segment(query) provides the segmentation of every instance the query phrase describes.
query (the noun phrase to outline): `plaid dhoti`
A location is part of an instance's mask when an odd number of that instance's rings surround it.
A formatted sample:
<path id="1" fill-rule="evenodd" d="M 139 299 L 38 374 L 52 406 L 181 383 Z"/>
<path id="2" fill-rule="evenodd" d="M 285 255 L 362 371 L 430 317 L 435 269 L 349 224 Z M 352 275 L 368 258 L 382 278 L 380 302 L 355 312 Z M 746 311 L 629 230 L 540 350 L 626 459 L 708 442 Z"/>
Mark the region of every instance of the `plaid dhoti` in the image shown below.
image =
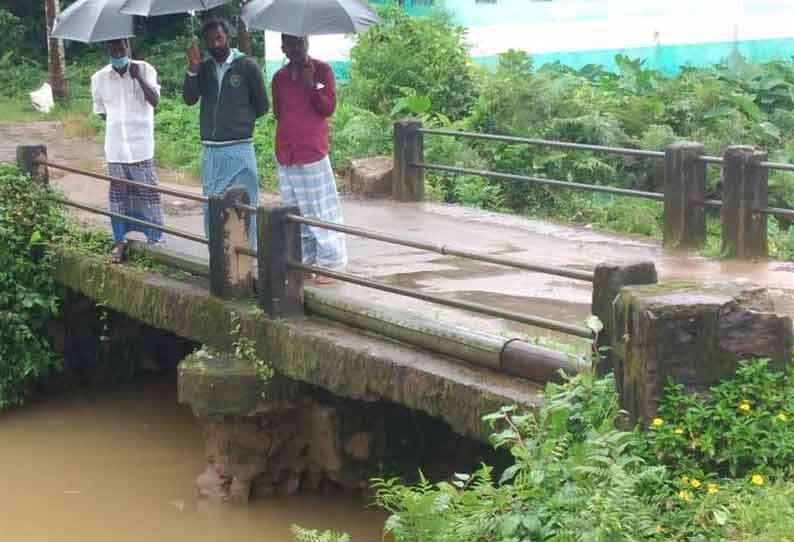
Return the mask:
<path id="1" fill-rule="evenodd" d="M 302 165 L 286 166 L 278 165 L 279 190 L 284 204 L 298 207 L 302 216 L 342 224 L 343 218 L 334 175 L 328 156 L 316 162 Z M 321 266 L 330 269 L 342 269 L 347 263 L 347 253 L 343 234 L 326 229 L 302 225 L 301 234 L 302 259 L 304 263 Z"/>
<path id="2" fill-rule="evenodd" d="M 157 186 L 158 180 L 152 159 L 135 163 L 108 163 L 108 176 L 139 182 L 141 187 L 111 182 L 109 192 L 109 208 L 113 212 L 162 226 L 164 222 L 164 215 L 160 193 L 144 188 L 148 185 Z M 129 232 L 136 231 L 143 233 L 151 244 L 158 242 L 162 239 L 162 230 L 141 226 L 121 219 L 111 218 L 114 243 L 121 243 Z"/>

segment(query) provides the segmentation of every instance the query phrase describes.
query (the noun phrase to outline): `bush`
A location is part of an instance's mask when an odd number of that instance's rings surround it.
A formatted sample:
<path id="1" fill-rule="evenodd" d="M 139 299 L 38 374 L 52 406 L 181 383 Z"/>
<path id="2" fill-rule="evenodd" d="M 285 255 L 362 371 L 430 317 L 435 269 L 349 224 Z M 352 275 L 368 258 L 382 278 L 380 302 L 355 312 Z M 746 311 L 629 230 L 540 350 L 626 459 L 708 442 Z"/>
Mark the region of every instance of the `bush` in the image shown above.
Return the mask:
<path id="1" fill-rule="evenodd" d="M 455 120 L 466 116 L 475 98 L 474 74 L 468 54 L 468 47 L 464 39 L 464 29 L 454 24 L 450 16 L 440 11 L 434 11 L 426 17 L 410 18 L 401 7 L 392 4 L 380 9 L 382 23 L 357 36 L 355 44 L 351 51 L 350 94 L 356 104 L 379 115 L 389 115 L 399 99 L 404 96 L 404 88 L 429 98 L 434 111 Z"/>
<path id="2" fill-rule="evenodd" d="M 44 329 L 46 322 L 58 312 L 60 299 L 51 272 L 54 254 L 49 243 L 64 233 L 64 222 L 59 210 L 46 200 L 47 189 L 34 183 L 15 168 L 0 164 L 0 237 L 3 241 L 3 248 L 0 252 L 0 338 L 0 410 L 22 403 L 30 385 L 60 366 L 60 361 L 51 348 Z"/>

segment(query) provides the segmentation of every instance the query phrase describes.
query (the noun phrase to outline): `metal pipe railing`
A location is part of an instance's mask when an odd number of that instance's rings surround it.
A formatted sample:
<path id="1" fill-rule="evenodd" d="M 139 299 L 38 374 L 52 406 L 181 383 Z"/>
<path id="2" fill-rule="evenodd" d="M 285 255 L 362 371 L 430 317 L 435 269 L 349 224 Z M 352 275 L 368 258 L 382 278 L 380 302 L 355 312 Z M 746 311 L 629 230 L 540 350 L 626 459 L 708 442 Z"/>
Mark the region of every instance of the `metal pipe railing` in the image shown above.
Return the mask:
<path id="1" fill-rule="evenodd" d="M 55 196 L 49 196 L 48 199 L 57 203 L 68 206 L 132 223 L 141 226 L 154 229 L 206 245 L 210 242 L 204 237 L 200 236 L 181 230 L 153 223 L 130 217 L 100 208 L 76 202 Z"/>
<path id="2" fill-rule="evenodd" d="M 771 207 L 767 207 L 765 208 L 757 209 L 756 212 L 763 214 L 783 217 L 790 218 L 794 218 L 794 210 L 790 209 L 777 208 Z"/>
<path id="3" fill-rule="evenodd" d="M 591 330 L 587 328 L 536 316 L 501 310 L 475 303 L 459 301 L 437 295 L 425 293 L 368 279 L 350 274 L 292 261 L 287 261 L 287 267 L 328 277 L 337 280 L 437 304 L 449 307 L 486 315 L 536 327 L 589 339 L 594 338 Z"/>
<path id="4" fill-rule="evenodd" d="M 592 151 L 625 156 L 648 158 L 664 158 L 665 153 L 661 151 L 654 151 L 646 150 L 575 143 L 558 141 L 491 134 L 477 133 L 440 129 L 427 129 L 423 128 L 418 130 L 421 134 L 437 135 L 504 142 L 509 143 L 534 145 L 573 150 Z"/>
<path id="5" fill-rule="evenodd" d="M 781 171 L 794 172 L 794 164 L 781 163 L 765 161 L 759 163 L 758 166 L 764 168 Z"/>
<path id="6" fill-rule="evenodd" d="M 437 253 L 439 254 L 459 257 L 477 261 L 519 269 L 526 271 L 537 272 L 591 282 L 594 280 L 594 272 L 547 265 L 530 263 L 511 258 L 496 257 L 485 254 L 474 252 L 444 244 L 436 244 L 410 240 L 376 231 L 333 223 L 292 214 L 287 216 L 287 220 L 292 222 L 336 231 L 356 236 Z"/>
<path id="7" fill-rule="evenodd" d="M 502 173 L 486 170 L 481 170 L 451 166 L 421 163 L 410 164 L 414 167 L 430 170 L 469 175 L 473 175 L 509 181 L 522 182 L 588 191 L 606 193 L 616 195 L 649 199 L 659 201 L 664 201 L 664 194 L 660 193 L 617 188 L 605 186 L 571 182 L 542 178 Z"/>
<path id="8" fill-rule="evenodd" d="M 47 161 L 39 161 L 40 164 L 56 169 L 78 174 L 88 177 L 132 186 L 136 188 L 143 189 L 192 200 L 197 202 L 206 203 L 209 201 L 207 197 L 180 190 L 163 187 L 159 185 L 150 185 L 139 182 L 109 176 L 86 170 Z"/>

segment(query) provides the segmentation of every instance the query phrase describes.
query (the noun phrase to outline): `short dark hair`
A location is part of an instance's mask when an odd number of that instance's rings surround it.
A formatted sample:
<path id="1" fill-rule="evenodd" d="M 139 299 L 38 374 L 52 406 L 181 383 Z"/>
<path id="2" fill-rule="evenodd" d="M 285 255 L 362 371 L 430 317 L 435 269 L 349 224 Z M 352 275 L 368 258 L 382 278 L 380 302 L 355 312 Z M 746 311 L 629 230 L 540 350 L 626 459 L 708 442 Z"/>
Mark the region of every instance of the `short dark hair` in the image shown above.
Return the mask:
<path id="1" fill-rule="evenodd" d="M 222 29 L 224 33 L 228 36 L 230 35 L 230 27 L 227 21 L 223 19 L 219 18 L 213 18 L 204 22 L 201 29 L 201 35 L 204 36 L 210 31 L 218 28 Z"/>

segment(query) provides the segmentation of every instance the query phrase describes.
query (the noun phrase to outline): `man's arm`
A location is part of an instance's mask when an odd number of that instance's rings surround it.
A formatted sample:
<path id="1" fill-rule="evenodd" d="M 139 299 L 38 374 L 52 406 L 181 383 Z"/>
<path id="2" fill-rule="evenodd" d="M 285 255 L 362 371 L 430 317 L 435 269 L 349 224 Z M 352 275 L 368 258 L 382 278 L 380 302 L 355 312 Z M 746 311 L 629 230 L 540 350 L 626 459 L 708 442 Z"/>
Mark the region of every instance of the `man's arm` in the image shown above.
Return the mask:
<path id="1" fill-rule="evenodd" d="M 96 80 L 92 76 L 91 83 L 91 87 L 93 106 L 93 112 L 99 116 L 106 122 L 106 108 L 100 92 L 98 88 L 98 84 Z"/>
<path id="2" fill-rule="evenodd" d="M 197 45 L 193 42 L 187 53 L 188 67 L 183 86 L 183 100 L 186 105 L 191 106 L 197 103 L 201 96 L 201 87 L 199 79 L 200 67 L 200 54 Z"/>
<path id="3" fill-rule="evenodd" d="M 157 82 L 157 77 L 156 70 L 152 67 L 142 64 L 130 62 L 130 76 L 139 83 L 144 94 L 145 100 L 155 109 L 158 105 L 160 97 L 160 88 Z"/>
<path id="4" fill-rule="evenodd" d="M 320 114 L 326 117 L 331 117 L 334 113 L 336 104 L 335 87 L 335 80 L 332 69 L 326 65 L 322 65 L 322 68 L 316 70 L 314 81 L 315 81 L 314 89 L 310 90 L 311 94 L 311 103 L 315 110 Z"/>
<path id="5" fill-rule="evenodd" d="M 251 103 L 254 105 L 255 113 L 257 118 L 263 116 L 268 110 L 268 101 L 264 79 L 261 71 L 257 63 L 251 59 L 249 67 L 250 72 L 249 89 Z"/>

